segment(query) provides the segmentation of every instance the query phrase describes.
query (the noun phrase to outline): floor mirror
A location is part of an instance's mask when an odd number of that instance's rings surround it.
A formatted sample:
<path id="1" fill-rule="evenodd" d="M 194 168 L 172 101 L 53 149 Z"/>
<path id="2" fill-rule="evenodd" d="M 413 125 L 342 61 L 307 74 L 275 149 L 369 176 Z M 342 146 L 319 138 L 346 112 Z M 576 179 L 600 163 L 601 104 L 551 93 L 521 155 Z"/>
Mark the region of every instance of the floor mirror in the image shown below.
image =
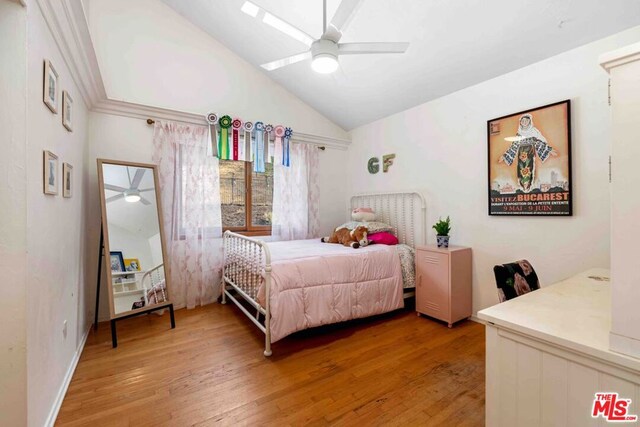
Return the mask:
<path id="1" fill-rule="evenodd" d="M 170 282 L 166 252 L 157 171 L 156 165 L 102 159 L 98 159 L 98 171 L 102 220 L 100 264 L 104 261 L 106 272 L 113 347 L 117 347 L 116 321 L 138 315 L 166 309 L 170 311 L 171 328 L 175 327 L 173 308 L 170 298 Z M 98 299 L 99 293 L 101 271 L 98 275 Z M 97 300 L 96 305 L 96 314 L 99 305 Z"/>

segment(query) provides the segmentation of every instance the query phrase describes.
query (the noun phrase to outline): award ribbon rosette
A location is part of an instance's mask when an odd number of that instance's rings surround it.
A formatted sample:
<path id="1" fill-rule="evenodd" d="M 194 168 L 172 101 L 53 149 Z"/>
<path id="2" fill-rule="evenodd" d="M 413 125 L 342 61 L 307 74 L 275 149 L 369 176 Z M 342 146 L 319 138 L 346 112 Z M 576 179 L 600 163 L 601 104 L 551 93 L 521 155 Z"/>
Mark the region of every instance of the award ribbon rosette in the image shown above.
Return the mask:
<path id="1" fill-rule="evenodd" d="M 283 165 L 287 167 L 290 167 L 290 139 L 293 133 L 292 129 L 287 127 L 285 130 L 284 134 L 283 143 Z"/>
<path id="2" fill-rule="evenodd" d="M 254 172 L 258 172 L 265 173 L 265 164 L 264 153 L 265 149 L 264 132 L 264 126 L 263 122 L 256 122 L 254 131 L 255 143 L 254 168 Z"/>
<path id="3" fill-rule="evenodd" d="M 274 164 L 283 164 L 284 159 L 283 150 L 284 146 L 283 145 L 283 138 L 285 133 L 285 129 L 283 125 L 279 125 L 274 128 L 275 141 Z"/>
<path id="4" fill-rule="evenodd" d="M 239 142 L 239 132 L 242 127 L 242 120 L 238 118 L 234 118 L 232 122 L 232 129 L 233 151 L 233 160 L 236 161 L 241 160 L 241 152 L 240 154 L 241 148 Z"/>
<path id="5" fill-rule="evenodd" d="M 273 131 L 273 127 L 270 123 L 265 126 L 265 134 L 266 140 L 265 138 L 264 153 L 264 158 L 266 163 L 273 163 L 273 159 L 272 157 L 274 153 L 274 147 L 271 141 L 271 134 Z"/>
<path id="6" fill-rule="evenodd" d="M 218 133 L 216 127 L 218 120 L 218 116 L 214 113 L 208 113 L 206 119 L 209 124 L 209 128 L 211 141 L 212 155 L 215 157 L 219 157 L 218 137 Z"/>
<path id="7" fill-rule="evenodd" d="M 220 133 L 220 149 L 219 151 L 220 155 L 220 159 L 226 160 L 230 160 L 231 156 L 229 144 L 229 129 L 232 124 L 232 120 L 230 116 L 226 115 L 219 119 Z"/>
<path id="8" fill-rule="evenodd" d="M 251 122 L 244 122 L 243 127 L 244 131 L 244 137 L 245 155 L 244 160 L 248 162 L 252 162 L 255 150 L 252 144 L 252 132 L 254 128 L 254 124 Z"/>

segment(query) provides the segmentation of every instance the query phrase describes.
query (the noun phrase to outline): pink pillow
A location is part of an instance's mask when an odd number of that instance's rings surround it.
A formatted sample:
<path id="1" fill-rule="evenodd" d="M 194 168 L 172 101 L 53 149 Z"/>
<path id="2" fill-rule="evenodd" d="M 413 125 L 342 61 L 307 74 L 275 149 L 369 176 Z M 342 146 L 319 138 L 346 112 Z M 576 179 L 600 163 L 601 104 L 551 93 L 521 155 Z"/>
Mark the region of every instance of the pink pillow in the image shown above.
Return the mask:
<path id="1" fill-rule="evenodd" d="M 368 234 L 367 238 L 370 243 L 390 245 L 397 245 L 399 242 L 398 238 L 390 232 L 378 232 L 374 233 Z"/>

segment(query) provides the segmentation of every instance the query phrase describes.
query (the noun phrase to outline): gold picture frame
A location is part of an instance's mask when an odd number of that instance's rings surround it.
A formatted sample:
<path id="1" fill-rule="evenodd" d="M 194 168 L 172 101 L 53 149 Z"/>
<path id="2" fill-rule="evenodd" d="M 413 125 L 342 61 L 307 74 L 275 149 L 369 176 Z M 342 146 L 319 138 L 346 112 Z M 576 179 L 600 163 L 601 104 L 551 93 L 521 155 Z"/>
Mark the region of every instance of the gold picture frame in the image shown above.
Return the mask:
<path id="1" fill-rule="evenodd" d="M 139 259 L 135 258 L 126 258 L 124 259 L 125 271 L 141 271 L 141 268 Z"/>
<path id="2" fill-rule="evenodd" d="M 65 198 L 71 198 L 73 193 L 73 166 L 66 162 L 63 163 L 62 174 L 63 196 Z"/>
<path id="3" fill-rule="evenodd" d="M 47 150 L 44 150 L 43 155 L 43 190 L 44 194 L 53 195 L 58 195 L 58 156 Z"/>
<path id="4" fill-rule="evenodd" d="M 43 85 L 43 103 L 50 109 L 52 113 L 57 114 L 58 104 L 58 83 L 59 75 L 50 61 L 45 59 L 44 62 Z"/>
<path id="5" fill-rule="evenodd" d="M 65 89 L 62 93 L 63 94 L 62 99 L 62 124 L 69 132 L 73 131 L 72 123 L 73 113 L 73 99 Z"/>

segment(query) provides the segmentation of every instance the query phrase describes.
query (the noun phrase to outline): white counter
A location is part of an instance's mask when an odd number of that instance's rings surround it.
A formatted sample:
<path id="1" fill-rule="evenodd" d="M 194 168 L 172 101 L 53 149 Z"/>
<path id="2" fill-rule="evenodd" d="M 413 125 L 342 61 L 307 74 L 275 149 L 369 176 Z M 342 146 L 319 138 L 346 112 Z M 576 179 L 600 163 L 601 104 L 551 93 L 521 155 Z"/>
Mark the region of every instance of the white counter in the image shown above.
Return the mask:
<path id="1" fill-rule="evenodd" d="M 606 425 L 604 418 L 591 418 L 594 395 L 600 392 L 618 392 L 621 398 L 632 398 L 631 414 L 640 415 L 640 360 L 609 350 L 609 334 L 611 323 L 611 285 L 609 281 L 595 279 L 610 277 L 607 269 L 592 269 L 568 279 L 480 311 L 477 316 L 486 322 L 486 426 L 593 426 Z M 635 426 L 640 423 L 628 423 Z"/>
<path id="2" fill-rule="evenodd" d="M 613 352 L 609 348 L 609 333 L 611 326 L 611 287 L 609 281 L 599 281 L 589 277 L 611 277 L 608 269 L 591 269 L 563 281 L 480 311 L 478 317 L 487 322 L 574 350 L 635 370 L 640 371 L 640 360 Z"/>

